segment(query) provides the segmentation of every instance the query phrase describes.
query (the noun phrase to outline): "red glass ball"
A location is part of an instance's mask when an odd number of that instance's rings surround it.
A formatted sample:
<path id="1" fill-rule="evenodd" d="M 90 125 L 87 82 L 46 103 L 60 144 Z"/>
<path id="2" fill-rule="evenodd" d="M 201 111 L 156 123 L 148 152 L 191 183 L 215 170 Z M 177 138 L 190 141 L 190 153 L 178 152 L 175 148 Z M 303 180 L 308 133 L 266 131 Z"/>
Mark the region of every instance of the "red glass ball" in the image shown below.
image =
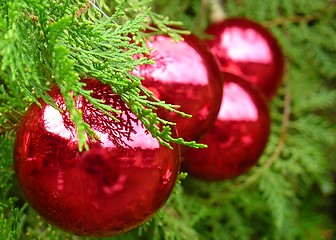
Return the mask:
<path id="1" fill-rule="evenodd" d="M 148 48 L 153 49 L 150 54 L 149 58 L 154 58 L 156 64 L 152 65 L 142 65 L 133 73 L 144 78 L 143 85 L 152 91 L 159 99 L 171 104 L 180 106 L 179 110 L 193 116 L 189 118 L 184 117 L 172 112 L 170 114 L 172 121 L 176 123 L 176 126 L 179 136 L 187 140 L 194 140 L 204 133 L 213 123 L 219 110 L 222 93 L 222 77 L 217 59 L 213 56 L 206 44 L 193 35 L 183 35 L 184 41 L 175 42 L 168 36 L 162 35 L 154 36 L 146 41 Z"/>
<path id="2" fill-rule="evenodd" d="M 232 178 L 241 174 L 249 170 L 257 162 L 263 151 L 267 143 L 270 131 L 270 117 L 268 107 L 264 96 L 253 86 L 247 81 L 233 74 L 223 72 L 223 76 L 225 80 L 223 88 L 225 92 L 217 119 L 214 124 L 210 129 L 198 142 L 207 144 L 209 148 L 201 149 L 190 149 L 183 154 L 182 169 L 191 175 L 198 178 L 211 181 L 217 181 Z"/>
<path id="3" fill-rule="evenodd" d="M 212 36 L 212 39 L 206 41 L 214 55 L 217 56 L 220 62 L 222 71 L 227 71 L 237 75 L 246 76 L 248 80 L 257 86 L 266 96 L 269 101 L 276 93 L 281 83 L 284 72 L 284 59 L 282 51 L 275 37 L 268 30 L 258 23 L 244 18 L 230 18 L 223 21 L 214 23 L 207 28 L 206 32 Z"/>
<path id="4" fill-rule="evenodd" d="M 75 104 L 83 113 L 83 118 L 100 138 L 99 142 L 88 139 L 89 151 L 78 152 L 78 140 L 74 124 L 71 122 L 62 97 L 57 87 L 52 88 L 50 94 L 59 108 L 63 109 L 63 114 L 51 106 L 41 102 L 42 108 L 34 104 L 29 108 L 18 129 L 14 152 L 14 164 L 18 181 L 28 201 L 37 212 L 52 224 L 64 230 L 78 235 L 103 237 L 123 233 L 140 225 L 153 216 L 163 205 L 170 195 L 175 183 L 179 168 L 179 147 L 173 144 L 173 150 L 159 144 L 158 140 L 153 138 L 138 119 L 121 99 L 119 95 L 113 94 L 109 86 L 101 84 L 98 80 L 86 80 L 87 84 L 86 88 L 93 90 L 92 96 L 99 99 L 121 111 L 120 114 L 110 113 L 120 121 L 114 120 L 93 107 L 84 97 L 79 96 Z M 157 112 L 162 116 L 165 112 Z"/>

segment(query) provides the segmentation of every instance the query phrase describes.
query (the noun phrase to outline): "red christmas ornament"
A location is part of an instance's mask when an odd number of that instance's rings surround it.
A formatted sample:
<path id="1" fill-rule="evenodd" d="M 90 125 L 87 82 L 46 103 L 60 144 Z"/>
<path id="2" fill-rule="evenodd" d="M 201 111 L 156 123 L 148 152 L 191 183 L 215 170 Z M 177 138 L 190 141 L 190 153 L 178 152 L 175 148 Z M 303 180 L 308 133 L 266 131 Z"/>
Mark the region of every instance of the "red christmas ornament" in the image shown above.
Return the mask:
<path id="1" fill-rule="evenodd" d="M 159 99 L 171 104 L 180 105 L 179 110 L 193 116 L 190 118 L 182 117 L 175 113 L 170 113 L 172 121 L 176 123 L 176 126 L 179 136 L 189 141 L 197 138 L 205 132 L 213 123 L 219 110 L 222 93 L 222 78 L 218 63 L 204 42 L 203 42 L 193 35 L 183 35 L 184 41 L 175 42 L 168 36 L 162 35 L 154 36 L 147 40 L 147 46 L 153 49 L 150 54 L 149 58 L 154 58 L 156 64 L 152 65 L 142 65 L 133 73 L 144 78 L 143 85 L 151 90 Z"/>
<path id="2" fill-rule="evenodd" d="M 247 171 L 257 162 L 267 143 L 270 131 L 270 118 L 268 108 L 265 99 L 261 93 L 247 81 L 233 74 L 223 72 L 223 76 L 225 80 L 223 88 L 225 92 L 217 119 L 214 124 L 210 129 L 198 142 L 207 144 L 209 148 L 201 149 L 190 149 L 183 154 L 184 159 L 182 162 L 182 170 L 186 171 L 191 175 L 204 180 L 215 181 L 223 180 L 235 177 Z"/>
<path id="3" fill-rule="evenodd" d="M 157 212 L 167 200 L 174 186 L 179 168 L 179 147 L 173 144 L 174 150 L 162 146 L 145 128 L 118 95 L 112 93 L 110 87 L 102 84 L 96 80 L 86 80 L 87 84 L 86 88 L 93 90 L 92 96 L 103 100 L 108 104 L 121 111 L 121 114 L 112 113 L 119 121 L 112 119 L 93 107 L 84 97 L 79 96 L 75 104 L 83 113 L 84 121 L 88 123 L 100 138 L 96 143 L 88 139 L 90 150 L 82 152 L 78 152 L 78 142 L 75 126 L 71 121 L 58 88 L 54 87 L 49 93 L 59 108 L 64 109 L 62 114 L 51 106 L 41 102 L 42 108 L 33 103 L 22 121 L 18 131 L 15 145 L 14 162 L 16 174 L 20 185 L 28 201 L 36 211 L 52 224 L 66 231 L 79 235 L 104 237 L 122 233 L 134 228 L 145 222 Z M 166 113 L 158 112 L 159 116 Z"/>
<path id="4" fill-rule="evenodd" d="M 247 76 L 247 79 L 257 86 L 266 96 L 269 101 L 276 93 L 281 83 L 284 71 L 284 59 L 282 51 L 277 41 L 269 31 L 257 22 L 242 18 L 231 18 L 220 22 L 214 23 L 207 28 L 206 32 L 214 37 L 206 42 L 210 47 L 213 54 L 217 56 L 221 64 L 222 71 L 227 71 L 242 76 Z"/>

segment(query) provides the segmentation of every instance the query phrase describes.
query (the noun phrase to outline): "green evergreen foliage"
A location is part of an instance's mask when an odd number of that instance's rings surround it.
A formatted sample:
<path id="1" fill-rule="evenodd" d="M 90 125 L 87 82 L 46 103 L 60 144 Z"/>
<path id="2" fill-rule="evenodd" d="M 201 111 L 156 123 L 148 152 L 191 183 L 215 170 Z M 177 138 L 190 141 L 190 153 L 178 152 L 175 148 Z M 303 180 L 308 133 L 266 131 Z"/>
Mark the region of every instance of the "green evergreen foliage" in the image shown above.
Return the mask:
<path id="1" fill-rule="evenodd" d="M 0 43 L 1 49 L 1 73 L 0 77 L 8 88 L 3 88 L 0 97 L 3 101 L 1 108 L 5 111 L 12 108 L 17 109 L 24 109 L 27 103 L 35 101 L 38 105 L 37 97 L 50 104 L 55 105 L 47 92 L 50 85 L 58 84 L 72 121 L 76 123 L 80 149 L 87 147 L 85 133 L 93 137 L 93 133 L 88 124 L 82 121 L 82 113 L 75 106 L 73 97 L 80 95 L 86 97 L 93 106 L 101 110 L 106 114 L 113 117 L 109 112 L 118 111 L 90 96 L 90 91 L 83 89 L 84 83 L 79 81 L 79 77 L 94 77 L 105 83 L 110 85 L 114 93 L 120 94 L 122 98 L 143 123 L 161 143 L 167 145 L 171 142 L 183 143 L 183 139 L 175 139 L 171 137 L 169 122 L 159 118 L 152 110 L 161 106 L 177 112 L 176 107 L 164 103 L 157 99 L 150 101 L 146 96 L 153 96 L 150 92 L 141 86 L 140 79 L 129 73 L 138 65 L 151 62 L 143 57 L 136 59 L 132 56 L 136 54 L 148 54 L 148 49 L 131 42 L 129 35 L 134 32 L 140 32 L 145 29 L 144 23 L 149 10 L 132 8 L 137 14 L 132 20 L 126 16 L 123 2 L 117 5 L 114 13 L 109 18 L 106 14 L 99 17 L 92 13 L 85 18 L 77 19 L 82 15 L 86 15 L 86 11 L 95 11 L 95 8 L 90 8 L 91 4 L 84 6 L 77 1 L 66 1 L 59 5 L 56 1 L 21 1 L 4 3 L 1 9 L 2 16 L 9 16 L 3 20 L 1 28 L 2 38 Z M 166 125 L 161 132 L 158 126 L 159 122 Z M 27 102 L 13 100 L 20 96 Z M 2 114 L 0 122 L 5 122 L 6 116 Z M 170 28 L 164 29 L 174 35 Z M 123 25 L 116 22 L 121 20 Z M 194 142 L 189 144 L 197 146 Z"/>
<path id="2" fill-rule="evenodd" d="M 188 177 L 182 179 L 167 203 L 153 219 L 139 228 L 111 239 L 172 239 L 180 240 L 193 239 L 236 240 L 267 239 L 271 240 L 314 239 L 336 239 L 336 225 L 330 213 L 331 195 L 335 193 L 333 175 L 335 170 L 336 128 L 335 112 L 336 94 L 335 86 L 336 72 L 336 2 L 328 0 L 313 1 L 307 0 L 229 0 L 225 1 L 207 0 L 135 0 L 95 1 L 95 6 L 88 1 L 69 0 L 61 1 L 8 0 L 0 2 L 0 201 L 0 239 L 14 240 L 19 239 L 85 239 L 65 233 L 50 226 L 33 211 L 25 202 L 16 183 L 12 163 L 12 152 L 16 127 L 22 115 L 31 103 L 41 99 L 49 104 L 53 103 L 46 91 L 54 84 L 59 85 L 73 120 L 76 124 L 82 147 L 86 147 L 84 133 L 91 133 L 88 125 L 82 121 L 81 112 L 74 107 L 73 96 L 83 95 L 96 107 L 108 114 L 115 110 L 90 96 L 90 92 L 83 89 L 80 77 L 93 76 L 112 87 L 141 119 L 145 125 L 164 145 L 171 141 L 183 143 L 183 139 L 173 139 L 170 135 L 170 123 L 157 117 L 151 110 L 161 105 L 174 112 L 177 108 L 157 100 L 149 100 L 153 95 L 142 87 L 141 80 L 128 73 L 138 65 L 151 62 L 147 58 L 133 59 L 134 54 L 146 54 L 149 50 L 139 44 L 150 33 L 143 33 L 144 28 L 153 30 L 150 34 L 168 32 L 177 41 L 185 30 L 175 29 L 182 24 L 188 30 L 204 38 L 203 32 L 210 21 L 214 6 L 225 12 L 226 17 L 241 16 L 256 20 L 271 30 L 279 41 L 286 55 L 286 73 L 283 85 L 271 106 L 272 132 L 268 145 L 259 163 L 248 173 L 232 180 L 219 183 L 207 183 Z M 167 126 L 160 132 L 156 125 L 162 123 Z M 134 43 L 130 41 L 129 34 L 134 34 Z M 195 143 L 188 144 L 197 148 Z"/>

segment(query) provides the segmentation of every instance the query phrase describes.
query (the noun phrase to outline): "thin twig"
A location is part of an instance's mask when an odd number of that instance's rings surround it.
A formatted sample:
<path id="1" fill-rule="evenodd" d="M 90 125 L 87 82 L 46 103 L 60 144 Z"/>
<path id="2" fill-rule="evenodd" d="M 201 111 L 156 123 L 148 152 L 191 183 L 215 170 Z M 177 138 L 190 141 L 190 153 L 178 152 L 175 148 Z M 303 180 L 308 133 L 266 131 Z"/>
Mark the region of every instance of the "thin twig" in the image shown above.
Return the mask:
<path id="1" fill-rule="evenodd" d="M 317 20 L 321 18 L 321 16 L 315 15 L 310 15 L 306 16 L 300 16 L 284 17 L 280 17 L 273 20 L 264 22 L 263 25 L 266 27 L 279 26 L 283 25 L 287 23 L 306 23 Z"/>
<path id="2" fill-rule="evenodd" d="M 87 4 L 83 7 L 78 10 L 75 15 L 75 17 L 79 18 L 77 17 L 79 17 L 90 8 L 93 4 L 94 3 L 90 0 L 89 0 Z"/>
<path id="3" fill-rule="evenodd" d="M 223 0 L 208 0 L 208 4 L 210 5 L 210 21 L 213 22 L 219 22 L 225 19 L 226 18 L 226 14 L 224 9 L 224 5 L 222 1 Z"/>

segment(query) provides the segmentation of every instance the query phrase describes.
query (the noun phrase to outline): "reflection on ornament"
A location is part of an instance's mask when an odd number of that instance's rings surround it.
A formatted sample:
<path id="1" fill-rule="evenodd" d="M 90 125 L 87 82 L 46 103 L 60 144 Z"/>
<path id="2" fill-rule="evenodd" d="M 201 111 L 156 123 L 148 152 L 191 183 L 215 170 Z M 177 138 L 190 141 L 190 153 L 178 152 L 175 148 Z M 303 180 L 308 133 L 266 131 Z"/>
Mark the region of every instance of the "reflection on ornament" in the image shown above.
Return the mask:
<path id="1" fill-rule="evenodd" d="M 152 91 L 160 100 L 164 100 L 168 103 L 181 106 L 178 110 L 192 115 L 192 118 L 186 118 L 174 113 L 170 113 L 173 122 L 177 123 L 176 127 L 180 136 L 186 140 L 195 140 L 209 128 L 215 119 L 220 106 L 220 100 L 222 96 L 222 86 L 221 75 L 218 63 L 206 45 L 194 35 L 183 36 L 185 41 L 173 42 L 169 36 L 159 35 L 150 38 L 147 42 L 147 46 L 152 50 L 149 57 L 155 60 L 155 65 L 143 65 L 133 72 L 133 74 L 143 77 L 143 85 Z"/>
<path id="2" fill-rule="evenodd" d="M 238 27 L 228 27 L 224 34 L 222 33 L 220 44 L 227 49 L 225 56 L 219 49 L 214 49 L 215 53 L 222 57 L 227 57 L 235 61 L 241 61 L 258 62 L 261 64 L 269 64 L 272 60 L 272 54 L 265 39 L 261 37 L 259 33 L 254 30 L 255 29 L 248 28 L 243 31 Z M 253 46 L 253 48 L 250 47 Z"/>
<path id="3" fill-rule="evenodd" d="M 277 41 L 269 31 L 257 22 L 242 18 L 230 18 L 220 22 L 215 23 L 209 26 L 206 32 L 214 37 L 206 42 L 210 47 L 213 54 L 218 57 L 221 64 L 221 70 L 229 72 L 245 77 L 259 88 L 266 96 L 270 101 L 276 93 L 281 83 L 284 71 L 284 59 L 282 51 Z"/>
<path id="4" fill-rule="evenodd" d="M 237 84 L 233 82 L 228 82 L 225 86 L 226 93 L 222 100 L 220 110 L 217 119 L 227 121 L 227 120 L 234 121 L 242 121 L 240 120 L 249 121 L 258 121 L 258 111 L 248 92 L 242 88 Z"/>
<path id="5" fill-rule="evenodd" d="M 97 110 L 84 98 L 80 95 L 75 102 L 77 107 L 82 111 L 84 120 L 100 138 L 97 142 L 87 138 L 90 150 L 82 152 L 78 152 L 78 142 L 75 125 L 71 120 L 58 88 L 54 87 L 50 93 L 58 107 L 64 111 L 61 113 L 52 107 L 42 102 L 42 109 L 33 103 L 22 121 L 18 131 L 15 145 L 14 162 L 16 174 L 20 185 L 27 199 L 34 209 L 52 224 L 66 231 L 85 236 L 109 236 L 125 232 L 138 226 L 153 216 L 167 200 L 174 186 L 179 168 L 179 147 L 173 144 L 174 150 L 169 149 L 159 144 L 158 140 L 152 137 L 142 124 L 121 99 L 119 95 L 113 94 L 109 87 L 93 79 L 86 79 L 86 89 L 93 90 L 91 96 L 102 100 L 107 104 L 122 112 L 120 113 L 110 112 L 118 121 Z M 160 109 L 157 114 L 164 118 L 167 113 Z"/>
<path id="6" fill-rule="evenodd" d="M 244 80 L 237 76 L 230 73 L 223 72 L 223 76 L 225 81 L 223 89 L 224 93 L 222 103 L 217 119 L 214 124 L 210 129 L 198 142 L 207 144 L 209 148 L 203 149 L 190 149 L 183 153 L 182 170 L 186 171 L 192 176 L 202 179 L 212 181 L 217 181 L 232 178 L 241 174 L 249 170 L 258 160 L 266 146 L 270 131 L 270 118 L 267 104 L 263 96 L 248 81 Z"/>

